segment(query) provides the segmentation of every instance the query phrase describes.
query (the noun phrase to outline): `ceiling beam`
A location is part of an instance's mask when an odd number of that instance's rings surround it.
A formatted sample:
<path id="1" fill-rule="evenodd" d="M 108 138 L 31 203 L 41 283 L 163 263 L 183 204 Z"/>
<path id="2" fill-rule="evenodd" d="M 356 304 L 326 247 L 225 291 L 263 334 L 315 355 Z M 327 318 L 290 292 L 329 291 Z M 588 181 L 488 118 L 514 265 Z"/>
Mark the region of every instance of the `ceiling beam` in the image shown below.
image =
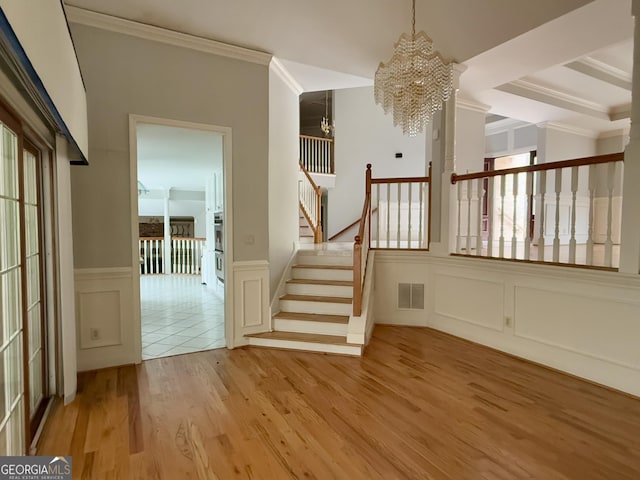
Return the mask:
<path id="1" fill-rule="evenodd" d="M 624 89 L 628 91 L 632 91 L 632 80 L 631 75 L 624 71 L 614 67 L 608 64 L 587 56 L 575 61 L 569 63 L 564 66 L 568 68 L 593 78 Z"/>

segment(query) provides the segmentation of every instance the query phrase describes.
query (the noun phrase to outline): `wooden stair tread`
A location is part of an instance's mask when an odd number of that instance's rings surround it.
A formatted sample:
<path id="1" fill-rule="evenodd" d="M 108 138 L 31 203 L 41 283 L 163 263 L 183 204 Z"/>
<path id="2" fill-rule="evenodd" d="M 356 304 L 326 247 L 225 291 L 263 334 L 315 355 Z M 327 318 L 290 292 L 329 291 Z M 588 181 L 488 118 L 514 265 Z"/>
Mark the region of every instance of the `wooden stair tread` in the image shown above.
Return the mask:
<path id="1" fill-rule="evenodd" d="M 336 315 L 315 314 L 291 312 L 280 312 L 275 314 L 273 318 L 276 319 L 288 320 L 311 321 L 327 323 L 348 324 L 349 318 L 348 316 Z"/>
<path id="2" fill-rule="evenodd" d="M 353 281 L 324 280 L 304 279 L 291 279 L 287 281 L 287 283 L 296 284 L 306 284 L 317 285 L 332 286 L 336 286 L 353 287 Z"/>
<path id="3" fill-rule="evenodd" d="M 298 295 L 288 294 L 285 295 L 280 297 L 280 300 L 288 300 L 299 301 L 316 302 L 337 303 L 346 304 L 352 304 L 352 298 L 340 297 L 318 296 Z"/>
<path id="4" fill-rule="evenodd" d="M 300 264 L 292 266 L 294 267 L 292 268 L 314 269 L 337 270 L 353 270 L 353 266 L 337 265 L 315 265 Z"/>
<path id="5" fill-rule="evenodd" d="M 362 345 L 346 343 L 346 337 L 340 336 L 313 334 L 288 332 L 276 331 L 263 333 L 245 335 L 248 337 L 272 340 L 294 341 L 297 342 L 347 346 L 361 347 Z"/>

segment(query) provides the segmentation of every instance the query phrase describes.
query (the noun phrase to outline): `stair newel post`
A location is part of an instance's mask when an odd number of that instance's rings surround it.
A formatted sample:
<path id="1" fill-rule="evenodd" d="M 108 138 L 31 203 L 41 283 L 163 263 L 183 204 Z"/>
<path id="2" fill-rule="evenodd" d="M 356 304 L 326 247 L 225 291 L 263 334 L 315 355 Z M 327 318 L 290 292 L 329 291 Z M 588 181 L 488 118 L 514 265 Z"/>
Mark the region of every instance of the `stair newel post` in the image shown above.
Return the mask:
<path id="1" fill-rule="evenodd" d="M 366 173 L 365 194 L 367 199 L 369 199 L 369 206 L 367 212 L 368 243 L 371 241 L 371 195 L 372 175 L 371 164 L 367 164 L 366 169 Z"/>
<path id="2" fill-rule="evenodd" d="M 322 206 L 321 208 L 322 202 L 322 188 L 318 186 L 316 189 L 316 206 L 317 204 L 316 213 L 316 220 L 315 218 L 317 229 L 316 227 L 315 232 L 314 243 L 323 243 L 322 223 L 321 216 Z"/>
<path id="3" fill-rule="evenodd" d="M 358 234 L 354 240 L 353 259 L 354 263 L 353 274 L 353 316 L 360 316 L 362 309 L 362 279 L 361 270 L 362 266 L 361 263 L 362 258 L 361 251 L 362 247 L 361 242 L 361 238 Z"/>

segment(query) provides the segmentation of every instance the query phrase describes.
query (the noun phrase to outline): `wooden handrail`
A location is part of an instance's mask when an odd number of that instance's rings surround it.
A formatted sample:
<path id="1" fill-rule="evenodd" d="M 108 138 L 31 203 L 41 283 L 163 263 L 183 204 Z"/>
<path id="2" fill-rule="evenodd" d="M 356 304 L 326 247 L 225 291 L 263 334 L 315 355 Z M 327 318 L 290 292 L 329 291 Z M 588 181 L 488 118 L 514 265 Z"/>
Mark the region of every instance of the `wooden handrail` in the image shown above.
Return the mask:
<path id="1" fill-rule="evenodd" d="M 316 211 L 315 227 L 314 223 L 300 201 L 299 204 L 302 208 L 301 209 L 310 227 L 314 233 L 314 243 L 322 243 L 323 237 L 322 231 L 321 208 L 322 189 L 314 182 L 310 174 L 302 162 L 299 160 L 299 167 L 303 172 L 316 193 L 316 199 L 318 207 Z"/>
<path id="2" fill-rule="evenodd" d="M 363 288 L 364 279 L 366 274 L 366 259 L 363 266 L 362 255 L 363 241 L 365 237 L 365 229 L 368 224 L 369 234 L 368 239 L 370 242 L 371 194 L 371 164 L 367 164 L 365 184 L 365 199 L 362 212 L 358 234 L 354 239 L 354 243 L 353 258 L 354 262 L 353 275 L 353 312 L 354 316 L 360 316 L 362 312 Z M 363 267 L 365 271 L 363 276 Z M 367 245 L 364 246 L 368 249 Z"/>
<path id="3" fill-rule="evenodd" d="M 171 237 L 171 240 L 193 240 L 204 241 L 207 239 L 200 237 Z M 139 237 L 139 240 L 164 240 L 164 237 Z"/>
<path id="4" fill-rule="evenodd" d="M 460 181 L 471 180 L 481 178 L 488 178 L 497 176 L 501 176 L 526 172 L 533 172 L 566 168 L 577 167 L 595 164 L 599 164 L 624 161 L 624 152 L 609 154 L 596 156 L 579 158 L 575 159 L 513 168 L 500 170 L 487 171 L 463 174 L 459 175 L 454 173 L 451 176 L 451 183 L 454 184 Z"/>
<path id="5" fill-rule="evenodd" d="M 361 218 L 359 218 L 353 222 L 328 239 L 328 241 L 331 241 L 337 238 L 361 222 Z M 378 208 L 377 207 L 373 209 L 372 210 L 372 215 L 377 212 Z"/>
<path id="6" fill-rule="evenodd" d="M 299 138 L 302 138 L 314 140 L 329 142 L 333 142 L 334 140 L 333 138 L 325 137 L 318 137 L 306 135 L 301 135 L 303 134 L 299 135 Z"/>
<path id="7" fill-rule="evenodd" d="M 430 183 L 430 177 L 426 176 L 424 177 L 409 177 L 387 178 L 372 178 L 371 181 L 372 184 L 384 184 L 407 183 Z"/>

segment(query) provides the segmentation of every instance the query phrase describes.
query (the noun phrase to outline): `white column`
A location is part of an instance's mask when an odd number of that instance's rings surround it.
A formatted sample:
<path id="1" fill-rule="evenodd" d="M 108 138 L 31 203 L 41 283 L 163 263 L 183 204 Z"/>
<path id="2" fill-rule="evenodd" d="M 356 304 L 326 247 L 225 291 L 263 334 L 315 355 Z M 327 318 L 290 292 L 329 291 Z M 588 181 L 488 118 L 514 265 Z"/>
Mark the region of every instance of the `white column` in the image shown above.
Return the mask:
<path id="1" fill-rule="evenodd" d="M 456 99 L 460 76 L 466 67 L 454 63 L 454 90 L 443 108 L 441 127 L 439 130 L 434 129 L 434 140 L 444 141 L 444 159 L 433 157 L 434 164 L 441 161 L 442 168 L 440 180 L 441 184 L 440 197 L 440 237 L 438 242 L 431 245 L 431 249 L 435 254 L 446 255 L 455 251 L 455 234 L 457 211 L 456 190 L 451 184 L 451 175 L 455 170 L 456 142 L 455 135 L 456 113 Z M 438 173 L 438 168 L 433 170 Z"/>
<path id="2" fill-rule="evenodd" d="M 166 274 L 172 274 L 171 249 L 171 238 L 170 215 L 169 205 L 170 197 L 170 190 L 166 190 L 164 197 L 164 241 L 163 264 L 163 272 Z"/>
<path id="3" fill-rule="evenodd" d="M 637 21 L 640 16 L 640 0 L 633 0 L 632 11 L 635 26 L 634 37 L 634 47 L 633 87 L 631 121 L 630 141 L 625 151 L 621 237 L 620 258 L 619 271 L 625 273 L 640 274 L 640 190 L 636 187 L 640 179 L 640 29 Z"/>

